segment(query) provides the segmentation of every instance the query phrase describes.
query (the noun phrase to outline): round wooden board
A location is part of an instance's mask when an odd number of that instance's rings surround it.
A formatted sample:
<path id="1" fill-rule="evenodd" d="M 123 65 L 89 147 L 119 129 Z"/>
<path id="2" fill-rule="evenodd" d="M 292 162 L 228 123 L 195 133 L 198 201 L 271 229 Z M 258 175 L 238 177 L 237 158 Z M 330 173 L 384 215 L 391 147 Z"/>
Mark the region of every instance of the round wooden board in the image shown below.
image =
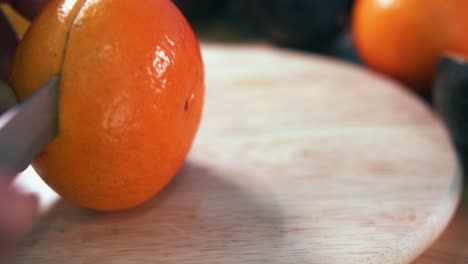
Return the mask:
<path id="1" fill-rule="evenodd" d="M 356 67 L 324 58 L 303 55 L 259 45 L 227 46 L 204 44 L 203 51 L 206 67 L 206 104 L 202 124 L 186 164 L 166 189 L 143 206 L 125 212 L 113 213 L 99 213 L 79 208 L 58 198 L 29 168 L 17 181 L 17 185 L 40 194 L 44 216 L 13 257 L 12 263 L 254 263 L 408 263 L 430 245 L 446 226 L 456 207 L 459 197 L 461 180 L 455 155 L 446 132 L 437 118 L 426 106 L 397 84 Z"/>

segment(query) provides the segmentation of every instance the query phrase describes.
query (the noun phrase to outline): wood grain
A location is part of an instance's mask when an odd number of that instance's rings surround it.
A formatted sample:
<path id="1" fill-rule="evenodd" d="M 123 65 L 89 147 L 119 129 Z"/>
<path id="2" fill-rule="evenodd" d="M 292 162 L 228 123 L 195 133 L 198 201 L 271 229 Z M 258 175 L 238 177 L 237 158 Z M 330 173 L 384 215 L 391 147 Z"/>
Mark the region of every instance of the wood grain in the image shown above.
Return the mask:
<path id="1" fill-rule="evenodd" d="M 143 206 L 125 212 L 106 214 L 82 209 L 60 199 L 29 170 L 20 177 L 16 184 L 41 194 L 44 217 L 24 242 L 10 263 L 347 263 L 409 263 L 433 242 L 446 226 L 456 207 L 460 192 L 460 176 L 455 154 L 445 131 L 436 116 L 423 104 L 397 84 L 362 69 L 323 58 L 306 56 L 263 46 L 223 46 L 205 44 L 202 49 L 206 66 L 207 98 L 202 124 L 187 162 L 176 177 L 165 190 Z"/>

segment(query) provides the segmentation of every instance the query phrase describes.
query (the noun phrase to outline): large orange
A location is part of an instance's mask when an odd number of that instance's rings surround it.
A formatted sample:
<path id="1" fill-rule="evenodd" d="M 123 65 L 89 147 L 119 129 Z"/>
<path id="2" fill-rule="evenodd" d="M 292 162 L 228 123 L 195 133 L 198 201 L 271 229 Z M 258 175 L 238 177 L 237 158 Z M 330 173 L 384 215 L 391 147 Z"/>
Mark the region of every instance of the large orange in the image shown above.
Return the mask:
<path id="1" fill-rule="evenodd" d="M 375 69 L 398 79 L 416 88 L 420 92 L 427 93 L 434 76 L 436 63 L 440 55 L 446 52 L 453 52 L 468 55 L 468 0 L 357 0 L 353 12 L 352 27 L 353 35 L 358 52 L 363 61 Z"/>
<path id="2" fill-rule="evenodd" d="M 23 100 L 41 86 L 54 74 L 61 74 L 60 87 L 59 134 L 33 162 L 33 166 L 46 183 L 65 198 L 85 207 L 100 210 L 118 210 L 133 207 L 147 200 L 164 187 L 176 173 L 184 161 L 197 131 L 201 115 L 204 95 L 203 66 L 198 43 L 192 30 L 183 16 L 170 0 L 52 0 L 30 26 L 19 46 L 14 59 L 11 77 L 11 83 L 19 99 Z"/>

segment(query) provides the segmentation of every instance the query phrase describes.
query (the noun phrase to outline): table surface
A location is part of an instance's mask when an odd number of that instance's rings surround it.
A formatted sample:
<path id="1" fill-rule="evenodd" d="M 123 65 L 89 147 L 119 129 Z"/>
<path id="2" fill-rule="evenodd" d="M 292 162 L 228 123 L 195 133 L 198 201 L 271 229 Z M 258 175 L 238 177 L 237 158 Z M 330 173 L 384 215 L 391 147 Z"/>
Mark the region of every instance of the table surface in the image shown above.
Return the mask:
<path id="1" fill-rule="evenodd" d="M 468 263 L 468 193 L 465 188 L 460 204 L 454 217 L 446 229 L 437 241 L 416 260 L 412 264 L 443 264 L 447 263 L 454 264 L 463 264 Z M 468 175 L 468 153 L 460 152 L 460 156 L 465 160 L 464 165 L 464 180 Z M 465 187 L 466 189 L 466 182 Z"/>

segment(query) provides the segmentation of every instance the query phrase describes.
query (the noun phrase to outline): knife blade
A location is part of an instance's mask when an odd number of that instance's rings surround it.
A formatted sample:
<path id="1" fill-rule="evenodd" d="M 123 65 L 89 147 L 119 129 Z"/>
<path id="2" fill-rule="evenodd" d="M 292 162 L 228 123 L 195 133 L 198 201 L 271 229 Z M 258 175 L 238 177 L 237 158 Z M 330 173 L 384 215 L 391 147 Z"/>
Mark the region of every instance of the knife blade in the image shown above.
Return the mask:
<path id="1" fill-rule="evenodd" d="M 58 102 L 59 82 L 60 78 L 56 75 L 49 79 L 46 84 L 21 103 L 14 106 L 0 116 L 0 168 L 2 175 L 7 177 L 11 180 L 15 175 L 24 170 L 46 145 L 54 139 L 58 132 Z"/>

